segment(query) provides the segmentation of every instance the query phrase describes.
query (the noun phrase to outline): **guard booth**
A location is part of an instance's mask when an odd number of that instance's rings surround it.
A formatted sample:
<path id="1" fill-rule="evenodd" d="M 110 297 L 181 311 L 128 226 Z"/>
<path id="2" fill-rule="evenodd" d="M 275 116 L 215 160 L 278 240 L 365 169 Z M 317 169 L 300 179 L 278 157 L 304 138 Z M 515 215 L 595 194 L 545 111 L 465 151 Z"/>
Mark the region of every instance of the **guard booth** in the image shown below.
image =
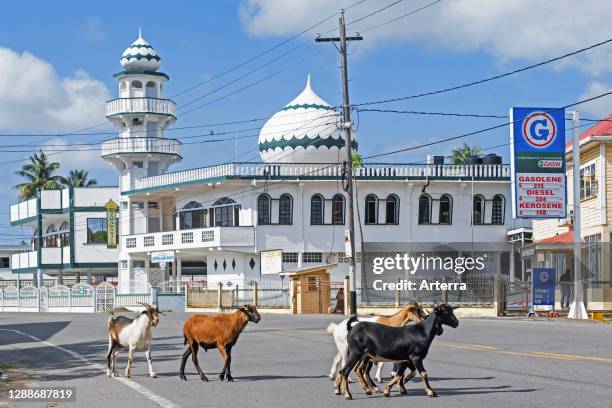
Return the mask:
<path id="1" fill-rule="evenodd" d="M 331 300 L 333 285 L 330 281 L 330 269 L 335 267 L 337 264 L 326 264 L 313 267 L 302 268 L 291 271 L 282 272 L 280 276 L 288 276 L 290 279 L 290 286 L 291 308 L 292 314 L 313 314 L 330 313 Z"/>

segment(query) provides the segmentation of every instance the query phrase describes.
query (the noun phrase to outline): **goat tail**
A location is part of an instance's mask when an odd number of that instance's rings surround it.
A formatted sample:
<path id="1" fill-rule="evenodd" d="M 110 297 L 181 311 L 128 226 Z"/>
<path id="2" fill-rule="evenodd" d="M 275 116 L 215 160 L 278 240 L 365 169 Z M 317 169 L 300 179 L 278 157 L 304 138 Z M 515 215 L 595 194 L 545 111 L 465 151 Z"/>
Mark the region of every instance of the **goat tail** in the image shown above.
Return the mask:
<path id="1" fill-rule="evenodd" d="M 331 335 L 335 331 L 338 326 L 337 324 L 332 322 L 332 323 L 329 324 L 326 329 L 326 332 Z"/>
<path id="2" fill-rule="evenodd" d="M 114 322 L 114 321 L 116 318 L 117 317 L 113 314 L 112 313 L 108 320 L 108 326 L 109 330 L 110 328 Z"/>
<path id="3" fill-rule="evenodd" d="M 347 322 L 347 332 L 348 334 L 351 330 L 354 323 L 358 321 L 357 315 L 353 315 Z"/>
<path id="4" fill-rule="evenodd" d="M 186 334 L 185 336 L 184 334 L 184 345 L 186 345 L 188 341 L 187 338 Z"/>

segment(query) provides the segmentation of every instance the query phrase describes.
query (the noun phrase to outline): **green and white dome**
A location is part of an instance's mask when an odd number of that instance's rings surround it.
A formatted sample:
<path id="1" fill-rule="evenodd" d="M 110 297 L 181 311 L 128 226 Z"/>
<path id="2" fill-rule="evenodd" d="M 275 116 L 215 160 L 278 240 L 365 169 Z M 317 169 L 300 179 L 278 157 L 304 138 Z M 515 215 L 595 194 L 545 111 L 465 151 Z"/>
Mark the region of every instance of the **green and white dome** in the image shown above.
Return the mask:
<path id="1" fill-rule="evenodd" d="M 161 66 L 161 59 L 153 47 L 143 39 L 140 29 L 138 39 L 131 44 L 123 53 L 120 61 L 123 68 L 127 71 L 155 71 Z"/>
<path id="2" fill-rule="evenodd" d="M 343 134 L 339 129 L 341 116 L 331 105 L 316 94 L 311 85 L 310 74 L 306 86 L 301 93 L 281 110 L 268 119 L 260 131 L 258 142 L 261 159 L 267 163 L 338 163 L 346 159 L 345 142 Z"/>

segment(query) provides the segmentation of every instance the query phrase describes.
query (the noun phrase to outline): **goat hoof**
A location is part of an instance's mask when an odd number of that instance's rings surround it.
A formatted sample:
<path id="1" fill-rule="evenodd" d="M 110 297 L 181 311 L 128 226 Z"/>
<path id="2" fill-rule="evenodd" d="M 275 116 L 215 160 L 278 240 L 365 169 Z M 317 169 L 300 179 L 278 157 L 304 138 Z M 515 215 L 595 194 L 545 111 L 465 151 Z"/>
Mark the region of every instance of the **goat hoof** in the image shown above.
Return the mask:
<path id="1" fill-rule="evenodd" d="M 438 395 L 434 392 L 430 393 L 428 393 L 428 396 L 431 398 L 436 398 Z"/>
<path id="2" fill-rule="evenodd" d="M 352 396 L 350 395 L 346 395 L 345 398 L 347 400 L 352 400 Z"/>
<path id="3" fill-rule="evenodd" d="M 234 380 L 232 376 L 231 375 L 227 375 L 227 381 L 229 382 L 233 382 Z"/>
<path id="4" fill-rule="evenodd" d="M 386 398 L 390 397 L 390 393 L 388 392 L 384 392 L 384 397 L 388 397 Z"/>
<path id="5" fill-rule="evenodd" d="M 157 378 L 157 377 L 156 373 L 150 373 L 150 378 Z"/>
<path id="6" fill-rule="evenodd" d="M 180 375 L 180 379 L 184 381 L 187 381 L 187 379 L 185 375 Z"/>
<path id="7" fill-rule="evenodd" d="M 334 390 L 334 394 L 337 395 L 341 395 L 341 394 L 340 390 Z"/>
<path id="8" fill-rule="evenodd" d="M 372 391 L 368 390 L 364 392 L 366 393 L 364 394 L 368 395 L 372 395 Z"/>
<path id="9" fill-rule="evenodd" d="M 201 378 L 202 381 L 209 382 L 209 379 L 204 375 L 202 375 Z"/>
<path id="10" fill-rule="evenodd" d="M 223 380 L 224 382 L 225 376 L 224 374 L 220 374 L 219 377 L 219 378 L 222 382 Z"/>

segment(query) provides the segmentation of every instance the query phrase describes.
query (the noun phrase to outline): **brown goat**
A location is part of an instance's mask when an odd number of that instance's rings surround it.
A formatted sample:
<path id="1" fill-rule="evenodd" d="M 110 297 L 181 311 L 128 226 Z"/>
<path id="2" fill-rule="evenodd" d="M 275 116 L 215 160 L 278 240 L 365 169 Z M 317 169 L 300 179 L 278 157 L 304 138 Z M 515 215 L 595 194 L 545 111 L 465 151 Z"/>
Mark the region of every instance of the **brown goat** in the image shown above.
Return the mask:
<path id="1" fill-rule="evenodd" d="M 224 365 L 219 375 L 222 382 L 226 376 L 228 381 L 233 381 L 230 368 L 231 360 L 231 351 L 237 340 L 240 334 L 244 329 L 249 321 L 257 323 L 262 319 L 254 305 L 243 305 L 236 311 L 230 314 L 220 313 L 214 316 L 198 315 L 193 315 L 186 320 L 183 327 L 184 343 L 189 346 L 183 355 L 180 370 L 180 379 L 187 380 L 184 372 L 186 362 L 190 354 L 200 377 L 203 381 L 209 381 L 198 364 L 197 354 L 200 346 L 206 351 L 216 347 L 224 359 Z"/>

